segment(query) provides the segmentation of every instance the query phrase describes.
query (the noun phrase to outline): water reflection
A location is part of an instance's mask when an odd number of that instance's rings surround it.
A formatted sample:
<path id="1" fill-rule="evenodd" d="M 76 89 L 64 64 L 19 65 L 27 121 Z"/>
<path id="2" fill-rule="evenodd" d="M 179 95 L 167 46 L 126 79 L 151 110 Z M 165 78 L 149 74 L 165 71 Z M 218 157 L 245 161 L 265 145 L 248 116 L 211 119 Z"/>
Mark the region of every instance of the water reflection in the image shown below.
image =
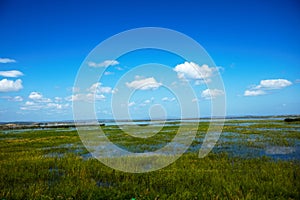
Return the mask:
<path id="1" fill-rule="evenodd" d="M 282 119 L 276 118 L 259 119 L 257 118 L 243 118 L 241 119 L 226 120 L 225 126 L 225 130 L 222 134 L 213 150 L 214 153 L 226 153 L 230 156 L 237 157 L 249 158 L 265 156 L 275 159 L 286 160 L 300 160 L 300 123 L 290 124 L 284 123 Z M 51 147 L 45 147 L 40 149 L 45 152 L 44 157 L 62 157 L 70 153 L 80 156 L 85 160 L 93 158 L 93 153 L 88 152 L 82 143 L 69 143 Z M 186 126 L 187 131 L 189 131 L 189 125 L 199 121 L 199 120 L 175 120 L 167 121 L 163 123 L 159 121 L 142 121 L 132 122 L 124 121 L 118 125 L 125 126 L 136 125 L 145 126 L 145 130 L 149 130 L 151 134 L 152 127 L 159 126 L 167 127 L 167 129 L 161 129 L 161 133 L 167 135 L 177 130 L 179 125 Z M 126 148 L 127 151 L 148 153 L 151 156 L 151 152 L 166 146 L 169 141 L 163 140 L 153 140 L 153 143 L 136 144 L 124 143 L 118 147 L 122 148 Z M 1 141 L 5 140 L 10 141 L 20 138 L 22 133 L 31 132 L 36 130 L 43 131 L 68 132 L 75 131 L 75 127 L 63 128 L 53 129 L 49 128 L 31 129 L 4 130 L 0 133 L 4 135 L 0 139 Z M 206 132 L 199 132 L 191 146 L 188 148 L 187 152 L 193 152 L 197 153 L 201 147 Z M 109 134 L 114 134 L 122 129 L 112 121 L 110 122 L 105 122 L 105 126 L 100 127 Z M 187 138 L 179 138 L 172 147 L 172 151 L 175 153 L 186 147 L 180 142 Z M 110 147 L 98 145 L 94 146 L 95 152 L 109 149 Z M 89 130 L 96 130 L 96 127 L 80 127 Z M 202 122 L 208 122 L 210 119 L 200 120 L 200 122 L 200 127 Z M 106 156 L 116 156 L 113 151 Z"/>

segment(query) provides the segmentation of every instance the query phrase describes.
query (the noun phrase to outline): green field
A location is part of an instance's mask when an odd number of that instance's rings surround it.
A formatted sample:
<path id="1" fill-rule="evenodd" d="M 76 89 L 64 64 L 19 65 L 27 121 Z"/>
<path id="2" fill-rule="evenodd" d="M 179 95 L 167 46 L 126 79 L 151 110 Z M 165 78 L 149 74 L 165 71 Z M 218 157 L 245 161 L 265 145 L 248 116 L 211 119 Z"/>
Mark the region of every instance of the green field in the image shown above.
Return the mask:
<path id="1" fill-rule="evenodd" d="M 196 127 L 197 135 L 189 150 L 175 162 L 167 167 L 157 171 L 137 174 L 122 172 L 109 168 L 91 156 L 80 140 L 76 130 L 71 128 L 35 130 L 6 130 L 0 131 L 0 199 L 300 199 L 300 123 L 286 123 L 279 119 L 245 119 L 226 121 L 221 137 L 211 153 L 203 159 L 198 158 L 198 152 L 208 127 L 208 122 L 202 122 Z M 171 122 L 163 127 L 159 133 L 147 139 L 131 137 L 122 131 L 118 126 L 112 125 L 101 127 L 108 138 L 120 147 L 133 152 L 141 152 L 154 151 L 172 140 L 179 126 L 177 122 Z M 183 125 L 188 130 L 195 127 L 192 121 Z"/>

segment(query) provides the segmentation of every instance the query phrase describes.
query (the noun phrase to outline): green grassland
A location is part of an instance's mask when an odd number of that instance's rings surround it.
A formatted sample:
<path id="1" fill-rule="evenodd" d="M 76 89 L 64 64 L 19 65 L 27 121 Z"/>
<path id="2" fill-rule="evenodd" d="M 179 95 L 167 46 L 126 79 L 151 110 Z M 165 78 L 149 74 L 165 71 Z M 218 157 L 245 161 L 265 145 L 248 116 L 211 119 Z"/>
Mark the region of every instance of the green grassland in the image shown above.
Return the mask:
<path id="1" fill-rule="evenodd" d="M 254 154 L 254 150 L 261 152 L 267 147 L 285 147 L 297 149 L 300 144 L 300 123 L 285 123 L 280 120 L 265 120 L 231 120 L 226 122 L 221 137 L 212 152 L 207 156 L 201 159 L 198 158 L 198 152 L 208 127 L 208 122 L 201 122 L 197 128 L 196 137 L 189 150 L 175 162 L 167 167 L 157 171 L 137 174 L 121 172 L 107 167 L 96 159 L 89 157 L 89 153 L 82 144 L 76 130 L 70 129 L 47 129 L 43 130 L 5 131 L 0 132 L 0 199 L 136 199 L 300 199 L 300 161 L 297 157 L 286 157 L 282 154 L 279 158 L 265 154 Z M 136 152 L 153 151 L 172 140 L 180 125 L 175 123 L 171 126 L 166 126 L 157 134 L 150 138 L 136 138 L 126 134 L 116 126 L 101 127 L 109 139 L 120 147 Z M 186 130 L 194 128 L 193 124 L 185 123 Z M 248 151 L 241 155 L 240 150 Z"/>

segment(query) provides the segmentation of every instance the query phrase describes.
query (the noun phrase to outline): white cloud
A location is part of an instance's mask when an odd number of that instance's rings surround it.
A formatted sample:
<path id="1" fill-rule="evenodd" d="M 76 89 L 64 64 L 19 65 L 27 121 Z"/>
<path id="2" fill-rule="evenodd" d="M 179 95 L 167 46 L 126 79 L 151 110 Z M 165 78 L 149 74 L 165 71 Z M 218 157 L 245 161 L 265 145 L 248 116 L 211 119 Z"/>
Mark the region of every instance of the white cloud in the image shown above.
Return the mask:
<path id="1" fill-rule="evenodd" d="M 129 102 L 128 105 L 128 107 L 134 106 L 135 104 L 134 100 L 133 102 Z"/>
<path id="2" fill-rule="evenodd" d="M 41 98 L 43 99 L 39 100 L 39 102 L 43 102 L 46 103 L 51 102 L 53 101 L 49 98 Z"/>
<path id="3" fill-rule="evenodd" d="M 151 103 L 151 100 L 147 99 L 149 100 L 145 100 L 144 103 L 147 104 Z"/>
<path id="4" fill-rule="evenodd" d="M 39 102 L 47 103 L 52 102 L 52 100 L 48 98 L 43 97 L 43 95 L 41 93 L 37 92 L 31 92 L 29 96 L 27 97 L 30 99 L 34 101 Z"/>
<path id="5" fill-rule="evenodd" d="M 209 79 L 201 80 L 197 80 L 195 81 L 195 85 L 200 85 L 211 82 L 211 79 L 207 78 Z"/>
<path id="6" fill-rule="evenodd" d="M 168 101 L 168 97 L 164 97 L 163 96 L 162 101 Z"/>
<path id="7" fill-rule="evenodd" d="M 112 115 L 112 113 L 111 112 L 107 110 L 104 110 L 100 109 L 102 110 L 97 110 L 97 114 L 101 114 L 104 115 L 102 114 L 107 115 Z"/>
<path id="8" fill-rule="evenodd" d="M 62 102 L 64 100 L 60 97 L 55 97 L 54 100 L 56 103 Z"/>
<path id="9" fill-rule="evenodd" d="M 169 101 L 167 102 L 172 102 L 176 100 L 173 96 L 173 98 L 166 97 L 164 97 L 163 96 L 162 101 L 166 102 Z"/>
<path id="10" fill-rule="evenodd" d="M 6 79 L 2 79 L 1 81 L 0 79 L 0 92 L 9 92 L 18 91 L 22 89 L 23 88 L 22 84 L 22 80 L 20 79 L 14 80 L 16 81 Z"/>
<path id="11" fill-rule="evenodd" d="M 25 105 L 27 106 L 31 106 L 35 105 L 35 103 L 31 101 L 26 101 Z"/>
<path id="12" fill-rule="evenodd" d="M 98 95 L 100 94 L 94 94 L 90 93 L 86 95 L 87 99 L 90 100 L 95 100 L 93 99 L 98 100 L 102 100 L 106 98 L 103 94 Z"/>
<path id="13" fill-rule="evenodd" d="M 15 102 L 19 102 L 23 101 L 23 97 L 19 96 L 11 97 L 13 96 L 1 96 L 0 98 L 5 99 L 9 100 L 7 101 Z"/>
<path id="14" fill-rule="evenodd" d="M 59 97 L 55 97 L 54 99 L 54 103 L 51 99 L 47 98 L 45 98 L 41 93 L 37 92 L 31 92 L 29 96 L 27 97 L 31 100 L 25 102 L 20 108 L 22 110 L 34 111 L 39 110 L 44 110 L 51 111 L 62 110 L 67 108 L 71 105 L 68 103 L 63 103 L 64 100 L 63 99 Z"/>
<path id="15" fill-rule="evenodd" d="M 289 81 L 285 79 L 271 79 L 267 80 L 262 80 L 260 81 L 260 85 L 256 86 L 255 89 L 281 89 L 288 86 L 292 85 L 293 84 Z"/>
<path id="16" fill-rule="evenodd" d="M 78 87 L 71 87 L 66 89 L 69 91 L 73 91 L 71 92 L 76 93 L 80 92 L 80 88 Z"/>
<path id="17" fill-rule="evenodd" d="M 140 80 L 146 78 L 143 76 L 137 75 L 133 78 L 136 80 Z"/>
<path id="18" fill-rule="evenodd" d="M 95 83 L 89 88 L 88 89 L 89 92 L 96 93 L 111 93 L 113 92 L 111 87 L 107 87 L 101 86 L 102 84 L 98 82 L 96 83 Z"/>
<path id="19" fill-rule="evenodd" d="M 198 102 L 198 100 L 199 99 L 195 98 L 191 100 L 193 103 L 196 102 Z"/>
<path id="20" fill-rule="evenodd" d="M 267 94 L 266 91 L 269 90 L 273 90 L 282 89 L 291 85 L 293 83 L 285 79 L 268 79 L 266 80 L 261 80 L 259 85 L 255 86 L 254 86 L 250 89 L 245 91 L 244 94 L 244 96 L 257 96 Z"/>
<path id="21" fill-rule="evenodd" d="M 112 91 L 112 94 L 116 94 L 118 92 L 118 88 L 114 88 Z"/>
<path id="22" fill-rule="evenodd" d="M 139 106 L 143 107 L 148 105 L 152 103 L 154 101 L 154 97 L 149 98 L 151 99 L 145 99 L 147 100 L 143 101 L 144 102 L 139 105 Z"/>
<path id="23" fill-rule="evenodd" d="M 29 110 L 33 111 L 37 110 L 48 109 L 49 112 L 49 108 L 51 110 L 55 109 L 53 110 L 60 110 L 68 108 L 71 105 L 67 103 L 66 104 L 52 103 L 45 103 L 47 104 L 39 102 L 28 101 L 24 104 L 25 105 L 19 108 L 22 110 Z"/>
<path id="24" fill-rule="evenodd" d="M 9 71 L 0 71 L 0 76 L 7 77 L 14 77 L 12 78 L 21 76 L 25 75 L 21 72 L 17 70 L 11 70 Z"/>
<path id="25" fill-rule="evenodd" d="M 40 105 L 34 105 L 28 106 L 30 105 L 26 105 L 19 108 L 22 110 L 31 110 L 32 111 L 37 110 L 41 110 L 43 107 Z"/>
<path id="26" fill-rule="evenodd" d="M 91 61 L 89 63 L 88 61 L 88 66 L 91 67 L 96 67 L 94 68 L 101 67 L 106 67 L 113 66 L 119 64 L 119 62 L 115 60 L 106 60 L 100 63 L 96 63 Z"/>
<path id="27" fill-rule="evenodd" d="M 64 99 L 60 97 L 55 97 L 53 100 L 53 101 L 49 98 L 44 97 L 40 92 L 38 92 L 34 91 L 29 94 L 28 99 L 20 108 L 21 110 L 26 111 L 30 111 L 47 110 L 47 114 L 48 114 L 54 111 L 58 111 L 60 112 L 70 107 L 70 104 L 65 102 L 64 103 Z"/>
<path id="28" fill-rule="evenodd" d="M 263 90 L 247 90 L 244 92 L 244 96 L 258 96 L 266 94 Z"/>
<path id="29" fill-rule="evenodd" d="M 95 100 L 104 100 L 106 97 L 102 94 L 99 95 L 94 93 L 90 93 L 86 94 L 75 94 L 65 98 L 68 101 L 82 101 L 93 102 Z"/>
<path id="30" fill-rule="evenodd" d="M 41 93 L 37 92 L 31 92 L 29 96 L 29 98 L 35 100 L 42 99 L 43 97 L 43 95 Z"/>
<path id="31" fill-rule="evenodd" d="M 60 110 L 66 108 L 70 107 L 69 106 L 68 102 L 67 104 L 52 103 L 48 103 L 45 108 L 54 109 Z"/>
<path id="32" fill-rule="evenodd" d="M 12 101 L 19 102 L 23 101 L 23 98 L 20 96 L 16 96 L 12 98 Z"/>
<path id="33" fill-rule="evenodd" d="M 135 80 L 131 82 L 126 82 L 126 86 L 129 88 L 132 88 L 138 90 L 146 90 L 155 89 L 159 88 L 162 84 L 157 82 L 157 81 L 152 77 L 148 78 Z"/>
<path id="34" fill-rule="evenodd" d="M 113 75 L 114 73 L 109 71 L 105 71 L 104 74 L 105 75 Z"/>
<path id="35" fill-rule="evenodd" d="M 48 103 L 47 106 L 49 108 L 62 109 L 62 104 L 52 103 Z"/>
<path id="36" fill-rule="evenodd" d="M 43 108 L 42 104 L 31 101 L 26 101 L 24 105 L 21 107 L 19 108 L 22 110 L 39 110 Z"/>
<path id="37" fill-rule="evenodd" d="M 124 69 L 118 66 L 118 67 L 115 68 L 119 71 L 125 70 Z"/>
<path id="38" fill-rule="evenodd" d="M 0 58 L 0 63 L 15 63 L 16 61 L 16 60 L 8 58 Z"/>
<path id="39" fill-rule="evenodd" d="M 68 101 L 73 102 L 71 101 L 75 101 L 79 98 L 77 96 L 80 94 L 75 94 L 77 95 L 72 95 L 65 97 L 65 100 Z"/>
<path id="40" fill-rule="evenodd" d="M 89 88 L 86 90 L 94 93 L 95 93 L 100 86 L 102 84 L 98 82 L 93 84 L 92 84 L 90 88 Z"/>
<path id="41" fill-rule="evenodd" d="M 174 70 L 175 71 L 177 72 L 178 78 L 183 79 L 194 79 L 199 81 L 196 82 L 197 84 L 202 83 L 198 80 L 210 81 L 210 79 L 218 70 L 218 68 L 214 67 L 209 67 L 208 65 L 204 64 L 201 66 L 193 62 L 185 62 L 182 64 L 180 64 L 175 67 Z"/>
<path id="42" fill-rule="evenodd" d="M 217 89 L 207 89 L 203 91 L 202 90 L 201 97 L 202 97 L 206 99 L 213 99 L 219 96 L 224 95 L 224 91 Z"/>
<path id="43" fill-rule="evenodd" d="M 151 98 L 143 101 L 139 106 L 143 106 L 141 107 L 146 106 L 148 105 L 154 101 L 154 97 L 151 97 Z"/>

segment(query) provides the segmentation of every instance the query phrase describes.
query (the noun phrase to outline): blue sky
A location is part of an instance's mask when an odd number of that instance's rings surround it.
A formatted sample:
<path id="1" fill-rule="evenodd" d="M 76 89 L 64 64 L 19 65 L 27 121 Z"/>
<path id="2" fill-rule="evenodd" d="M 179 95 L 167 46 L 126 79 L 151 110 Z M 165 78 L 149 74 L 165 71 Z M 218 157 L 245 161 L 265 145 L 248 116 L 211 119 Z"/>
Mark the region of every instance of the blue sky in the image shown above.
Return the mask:
<path id="1" fill-rule="evenodd" d="M 197 97 L 190 104 L 197 103 L 201 111 L 201 116 L 210 116 L 210 99 L 226 94 L 227 115 L 261 115 L 300 114 L 300 3 L 296 1 L 223 1 L 219 0 L 205 1 L 186 0 L 182 1 L 62 1 L 31 1 L 1 0 L 0 5 L 0 121 L 30 121 L 65 120 L 72 119 L 72 103 L 90 97 L 72 94 L 74 82 L 78 70 L 88 54 L 102 41 L 120 32 L 139 27 L 163 27 L 181 32 L 192 38 L 202 45 L 214 61 L 224 83 L 225 93 L 215 90 L 207 91 L 205 85 L 196 83 L 202 80 L 191 76 L 188 79 Z M 126 55 L 112 62 L 97 85 L 97 116 L 101 118 L 111 118 L 111 96 L 119 93 L 114 86 L 122 76 L 139 64 L 154 62 L 165 64 L 173 68 L 175 74 L 188 76 L 191 62 L 165 52 L 147 50 Z M 124 81 L 124 88 L 132 89 L 142 81 L 150 83 L 151 88 L 143 90 L 138 88 L 128 103 L 130 114 L 137 118 L 147 118 L 149 109 L 156 118 L 155 113 L 163 112 L 154 105 L 163 105 L 168 117 L 175 117 L 179 114 L 178 101 L 173 94 L 159 85 L 164 81 L 155 75 L 155 70 L 152 70 L 154 74 L 132 74 L 131 80 Z M 105 67 L 105 60 L 92 63 L 91 69 Z M 195 63 L 200 70 L 206 70 L 201 63 Z M 208 70 L 214 70 L 214 66 L 208 66 Z"/>

